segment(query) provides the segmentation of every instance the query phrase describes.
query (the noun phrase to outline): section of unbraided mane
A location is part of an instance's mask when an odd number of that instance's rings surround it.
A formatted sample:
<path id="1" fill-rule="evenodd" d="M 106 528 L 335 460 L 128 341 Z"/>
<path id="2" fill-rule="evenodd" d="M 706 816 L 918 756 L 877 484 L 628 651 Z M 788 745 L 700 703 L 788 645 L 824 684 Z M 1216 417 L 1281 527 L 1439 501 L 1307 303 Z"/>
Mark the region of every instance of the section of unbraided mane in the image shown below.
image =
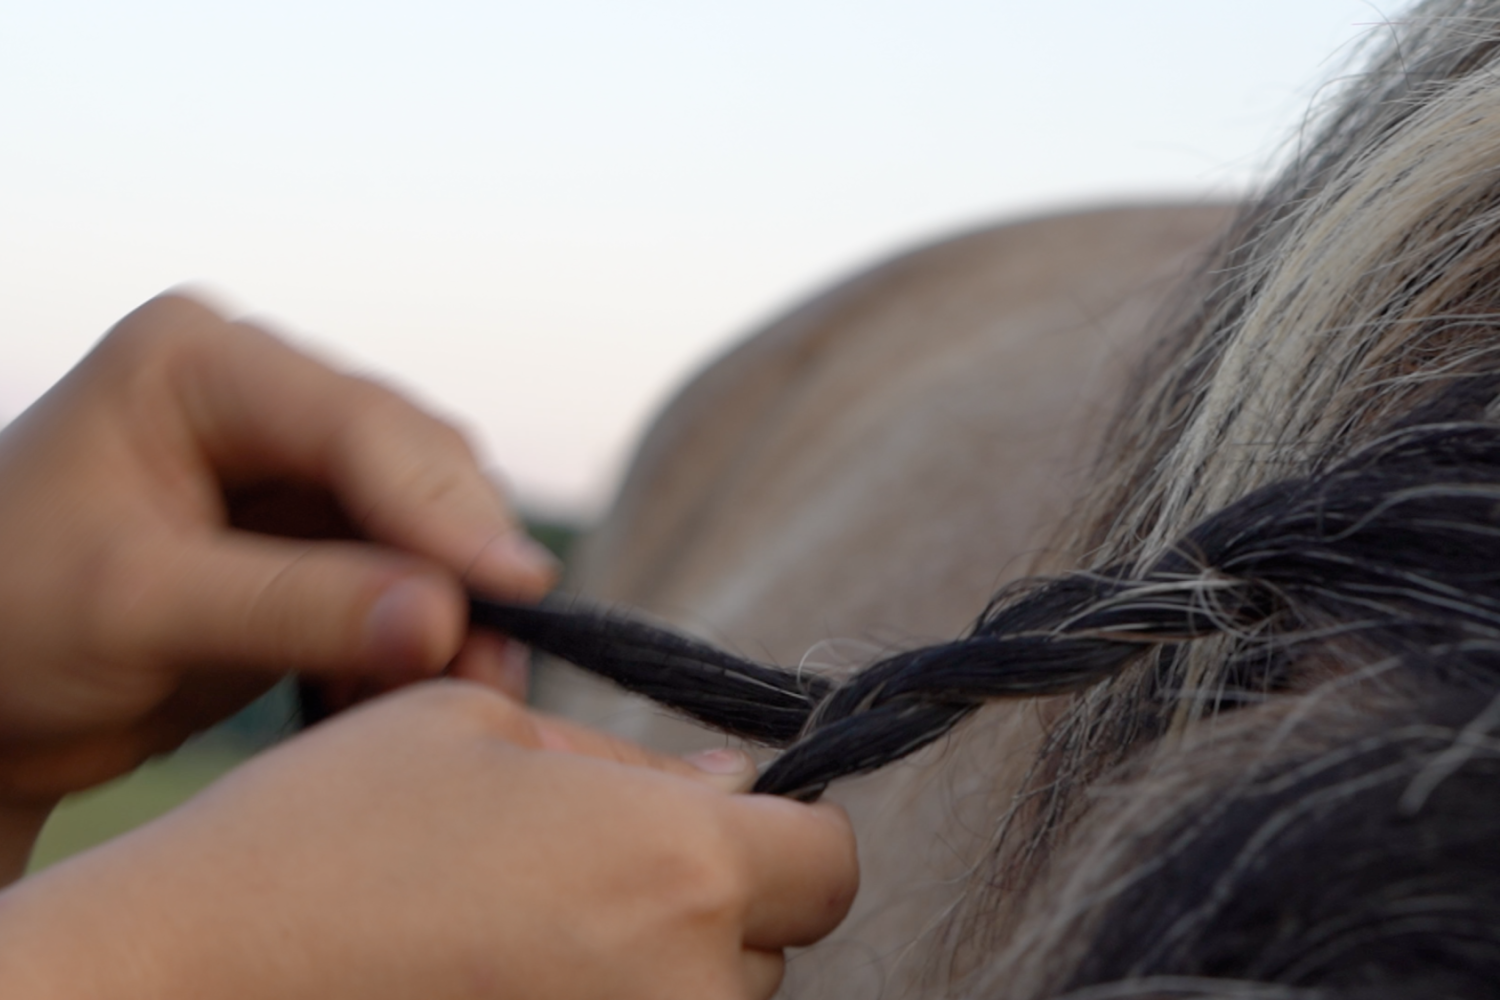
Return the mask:
<path id="1" fill-rule="evenodd" d="M 500 631 L 726 732 L 787 750 L 763 771 L 754 790 L 812 800 L 839 777 L 877 769 L 935 741 L 988 700 L 1068 693 L 1114 676 L 1145 649 L 1229 632 L 1272 652 L 1300 642 L 1366 640 L 1386 648 L 1500 641 L 1500 430 L 1486 423 L 1449 423 L 1397 430 L 1313 476 L 1266 486 L 1202 521 L 1155 564 L 1064 576 L 997 599 L 965 637 L 895 654 L 836 682 L 802 671 L 753 662 L 624 615 L 558 600 L 527 606 L 472 599 L 472 624 Z"/>

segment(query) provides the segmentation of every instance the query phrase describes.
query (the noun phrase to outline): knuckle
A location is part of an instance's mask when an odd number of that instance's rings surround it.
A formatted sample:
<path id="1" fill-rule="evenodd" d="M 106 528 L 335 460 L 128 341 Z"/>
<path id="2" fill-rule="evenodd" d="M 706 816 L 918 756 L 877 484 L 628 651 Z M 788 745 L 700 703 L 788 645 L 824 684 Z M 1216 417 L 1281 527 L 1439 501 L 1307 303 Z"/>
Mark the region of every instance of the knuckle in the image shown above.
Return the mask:
<path id="1" fill-rule="evenodd" d="M 353 397 L 354 409 L 358 409 L 368 414 L 383 416 L 393 415 L 410 406 L 400 394 L 375 378 L 367 375 L 348 373 L 343 373 Z"/>
<path id="2" fill-rule="evenodd" d="M 319 571 L 310 544 L 303 544 L 300 554 L 255 586 L 246 599 L 226 605 L 224 626 L 228 634 L 241 636 L 245 642 L 254 641 L 272 661 L 307 665 L 337 662 L 355 642 L 345 637 L 357 635 L 358 624 L 354 619 L 354 608 L 337 609 L 332 624 L 322 617 L 330 612 L 305 599 L 311 582 Z"/>
<path id="3" fill-rule="evenodd" d="M 432 444 L 451 456 L 472 459 L 475 453 L 470 440 L 463 430 L 453 423 L 430 414 L 424 414 L 428 421 L 428 431 L 432 436 Z"/>
<path id="4" fill-rule="evenodd" d="M 751 901 L 751 881 L 748 867 L 736 840 L 722 820 L 711 812 L 705 811 L 696 822 L 690 823 L 674 849 L 660 857 L 655 875 L 679 918 L 699 924 L 737 927 L 743 923 Z"/>
<path id="5" fill-rule="evenodd" d="M 406 695 L 412 707 L 439 720 L 443 726 L 454 731 L 489 735 L 497 732 L 508 735 L 532 728 L 529 717 L 524 709 L 509 699 L 478 684 L 461 680 L 443 679 L 416 685 Z"/>
<path id="6" fill-rule="evenodd" d="M 440 497 L 469 486 L 469 471 L 477 468 L 476 452 L 465 433 L 454 425 L 424 410 L 392 389 L 362 376 L 347 376 L 353 387 L 345 428 L 346 435 L 357 441 L 379 442 L 382 449 L 395 448 L 406 457 L 405 482 L 399 485 L 407 492 L 423 498 Z"/>
<path id="7" fill-rule="evenodd" d="M 427 453 L 442 461 L 458 459 L 473 460 L 474 451 L 466 434 L 452 423 L 426 410 L 398 392 L 377 382 L 365 380 L 366 391 L 371 393 L 371 406 L 381 425 L 388 429 L 400 429 Z"/>
<path id="8" fill-rule="evenodd" d="M 467 478 L 458 470 L 428 465 L 416 471 L 412 481 L 409 502 L 418 507 L 440 506 L 451 498 L 461 495 L 467 486 Z"/>
<path id="9" fill-rule="evenodd" d="M 152 299 L 137 308 L 117 323 L 105 337 L 104 345 L 117 352 L 135 355 L 154 355 L 162 350 L 191 342 L 209 330 L 224 326 L 225 322 L 218 314 L 196 299 L 177 293 L 168 293 Z"/>
<path id="10" fill-rule="evenodd" d="M 106 656 L 153 646 L 156 642 L 152 634 L 155 620 L 153 588 L 144 585 L 152 576 L 141 572 L 142 564 L 132 556 L 128 546 L 102 543 L 91 546 L 79 553 L 76 571 L 79 618 L 78 633 L 84 648 L 95 655 Z"/>
<path id="11" fill-rule="evenodd" d="M 198 385 L 221 357 L 225 337 L 265 335 L 262 331 L 232 323 L 199 300 L 180 294 L 166 294 L 144 303 L 109 330 L 90 356 L 95 371 L 108 371 L 115 383 L 143 391 L 143 398 L 159 397 L 164 386 L 180 388 Z"/>

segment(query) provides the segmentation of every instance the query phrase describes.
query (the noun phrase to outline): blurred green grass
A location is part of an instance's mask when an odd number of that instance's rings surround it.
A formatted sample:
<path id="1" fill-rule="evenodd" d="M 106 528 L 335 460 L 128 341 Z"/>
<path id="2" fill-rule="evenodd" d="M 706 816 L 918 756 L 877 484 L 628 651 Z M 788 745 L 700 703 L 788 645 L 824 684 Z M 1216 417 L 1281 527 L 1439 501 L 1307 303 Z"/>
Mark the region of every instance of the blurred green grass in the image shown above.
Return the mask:
<path id="1" fill-rule="evenodd" d="M 298 730 L 295 684 L 289 677 L 229 720 L 194 738 L 174 753 L 148 761 L 132 773 L 94 789 L 66 797 L 49 818 L 31 855 L 28 871 L 35 871 L 138 827 L 177 806 L 246 759 Z"/>
<path id="2" fill-rule="evenodd" d="M 47 821 L 27 867 L 30 873 L 140 826 L 180 804 L 245 759 L 253 752 L 215 741 L 186 747 L 171 756 L 149 761 L 135 772 L 95 789 L 67 797 Z"/>
<path id="3" fill-rule="evenodd" d="M 582 532 L 578 523 L 542 516 L 528 515 L 523 519 L 528 533 L 552 552 L 563 564 L 567 563 Z"/>
<path id="4" fill-rule="evenodd" d="M 140 826 L 180 804 L 261 749 L 297 730 L 295 685 L 283 682 L 252 705 L 171 755 L 148 762 L 135 772 L 95 789 L 67 797 L 48 820 L 34 850 L 27 871 L 35 871 Z M 529 514 L 525 519 L 528 530 L 565 562 L 580 531 L 575 523 Z"/>

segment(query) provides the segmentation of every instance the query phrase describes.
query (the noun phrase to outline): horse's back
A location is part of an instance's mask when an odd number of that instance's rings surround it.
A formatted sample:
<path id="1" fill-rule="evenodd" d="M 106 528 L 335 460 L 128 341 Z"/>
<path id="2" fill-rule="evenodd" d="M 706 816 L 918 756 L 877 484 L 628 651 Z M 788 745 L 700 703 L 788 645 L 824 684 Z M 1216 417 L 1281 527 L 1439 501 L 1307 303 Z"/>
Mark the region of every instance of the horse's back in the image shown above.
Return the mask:
<path id="1" fill-rule="evenodd" d="M 1087 479 L 1102 430 L 1176 285 L 1197 267 L 1232 213 L 1223 206 L 1163 206 L 1074 213 L 985 229 L 906 253 L 836 286 L 750 337 L 696 377 L 666 409 L 643 441 L 613 510 L 585 544 L 572 586 L 593 599 L 629 605 L 754 656 L 814 664 L 865 661 L 894 645 L 953 636 L 977 615 L 997 587 L 1036 568 L 1054 526 Z M 942 744 L 881 773 L 841 784 L 829 796 L 848 808 L 860 837 L 862 891 L 844 927 L 789 966 L 789 992 L 824 997 L 913 996 L 933 985 L 930 950 L 915 945 L 940 929 L 992 831 L 985 827 L 1018 779 L 1002 762 L 1032 759 L 1041 728 L 1034 708 L 1010 702 L 985 709 L 991 724 L 972 724 Z M 540 704 L 673 752 L 724 742 L 718 737 L 565 668 L 550 668 L 537 685 Z"/>
<path id="2" fill-rule="evenodd" d="M 1159 206 L 1079 212 L 982 229 L 900 255 L 830 289 L 751 336 L 697 376 L 662 413 L 639 449 L 614 508 L 583 547 L 571 584 L 592 598 L 636 607 L 753 655 L 795 663 L 827 639 L 851 640 L 855 647 L 814 653 L 814 660 L 865 658 L 872 649 L 956 635 L 1000 585 L 1030 570 L 1070 498 L 1084 487 L 1098 437 L 1165 299 L 1229 220 L 1223 206 Z M 548 672 L 538 690 L 541 702 L 675 750 L 696 742 L 693 730 L 660 722 L 653 709 L 622 710 L 617 695 L 576 675 Z"/>
<path id="3" fill-rule="evenodd" d="M 752 655 L 821 664 L 867 660 L 889 646 L 956 635 L 998 587 L 1036 567 L 1055 524 L 1086 481 L 1104 426 L 1176 285 L 1196 268 L 1231 214 L 1222 206 L 1164 206 L 1076 213 L 980 230 L 904 254 L 834 287 L 747 339 L 695 378 L 666 409 L 646 436 L 612 512 L 586 542 L 571 583 L 593 599 L 629 605 Z M 832 790 L 859 830 L 863 889 L 845 926 L 790 967 L 792 992 L 830 997 L 917 994 L 934 981 L 913 944 L 936 931 L 990 835 L 984 825 L 1011 788 L 999 761 L 1030 759 L 1041 726 L 1028 706 L 998 705 L 986 710 L 994 725 L 977 725 L 902 765 Z M 539 679 L 538 700 L 546 706 L 674 752 L 723 740 L 571 671 L 552 667 Z"/>

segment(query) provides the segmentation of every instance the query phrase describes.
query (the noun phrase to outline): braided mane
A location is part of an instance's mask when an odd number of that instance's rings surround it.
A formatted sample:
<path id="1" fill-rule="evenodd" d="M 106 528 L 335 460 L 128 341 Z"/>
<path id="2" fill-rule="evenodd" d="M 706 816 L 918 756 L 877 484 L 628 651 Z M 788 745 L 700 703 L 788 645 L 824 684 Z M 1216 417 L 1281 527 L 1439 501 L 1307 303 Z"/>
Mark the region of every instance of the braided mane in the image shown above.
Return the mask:
<path id="1" fill-rule="evenodd" d="M 755 791 L 811 800 L 835 779 L 883 767 L 935 741 L 988 700 L 1063 694 L 1089 687 L 1121 671 L 1148 648 L 1172 647 L 1214 634 L 1237 637 L 1237 660 L 1253 665 L 1221 699 L 1255 698 L 1285 685 L 1287 656 L 1312 644 L 1361 642 L 1371 646 L 1500 652 L 1500 428 L 1479 422 L 1408 427 L 1381 438 L 1317 475 L 1261 488 L 1202 522 L 1152 565 L 1062 576 L 998 598 L 964 637 L 887 656 L 838 682 L 798 670 L 754 662 L 620 613 L 553 602 L 535 607 L 472 599 L 473 624 L 498 630 L 733 735 L 787 750 L 760 775 Z"/>

